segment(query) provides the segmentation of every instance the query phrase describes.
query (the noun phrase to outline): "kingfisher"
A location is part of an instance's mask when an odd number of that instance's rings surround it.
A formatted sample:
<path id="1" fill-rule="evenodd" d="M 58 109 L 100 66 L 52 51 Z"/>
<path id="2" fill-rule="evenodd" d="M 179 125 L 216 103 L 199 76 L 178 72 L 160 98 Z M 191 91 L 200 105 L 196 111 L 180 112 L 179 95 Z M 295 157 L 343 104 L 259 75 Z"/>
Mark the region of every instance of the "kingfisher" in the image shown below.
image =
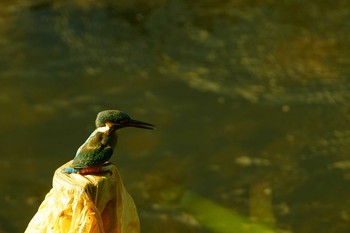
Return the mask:
<path id="1" fill-rule="evenodd" d="M 95 175 L 110 173 L 110 171 L 103 171 L 102 168 L 107 165 L 111 164 L 109 161 L 114 151 L 118 138 L 117 131 L 122 128 L 129 127 L 134 127 L 146 129 L 154 129 L 154 125 L 133 119 L 124 112 L 117 110 L 106 110 L 99 112 L 95 120 L 96 128 L 84 143 L 78 148 L 73 163 L 60 171 L 67 174 L 76 173 L 84 175 L 87 174 L 97 174 Z"/>

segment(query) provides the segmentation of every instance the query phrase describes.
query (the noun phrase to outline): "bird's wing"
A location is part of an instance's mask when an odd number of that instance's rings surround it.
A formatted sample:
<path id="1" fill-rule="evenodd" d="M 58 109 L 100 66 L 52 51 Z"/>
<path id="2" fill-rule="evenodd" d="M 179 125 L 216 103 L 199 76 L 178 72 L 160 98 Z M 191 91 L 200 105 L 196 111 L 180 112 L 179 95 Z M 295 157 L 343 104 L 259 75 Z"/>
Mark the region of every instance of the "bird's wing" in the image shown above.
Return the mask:
<path id="1" fill-rule="evenodd" d="M 73 161 L 72 166 L 72 167 L 77 168 L 83 168 L 90 167 L 95 165 L 102 164 L 108 161 L 112 155 L 113 154 L 113 150 L 110 146 L 106 146 L 106 147 L 101 148 L 98 150 L 79 150 L 77 154 Z"/>
<path id="2" fill-rule="evenodd" d="M 110 139 L 109 135 L 105 133 L 98 130 L 95 130 L 78 150 L 72 164 L 72 167 L 77 168 L 83 168 L 90 167 L 95 165 L 102 164 L 108 161 L 113 153 L 113 149 L 110 145 Z"/>

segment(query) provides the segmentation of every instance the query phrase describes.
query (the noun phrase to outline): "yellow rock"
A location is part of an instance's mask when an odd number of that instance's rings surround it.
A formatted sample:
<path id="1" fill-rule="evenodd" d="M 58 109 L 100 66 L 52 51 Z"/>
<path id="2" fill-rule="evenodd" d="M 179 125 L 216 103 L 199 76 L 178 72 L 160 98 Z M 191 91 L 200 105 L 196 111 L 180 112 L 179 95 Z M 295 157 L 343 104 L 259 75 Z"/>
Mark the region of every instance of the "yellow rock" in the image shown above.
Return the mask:
<path id="1" fill-rule="evenodd" d="M 53 179 L 53 187 L 47 195 L 33 218 L 26 229 L 25 233 L 140 233 L 140 225 L 136 207 L 133 200 L 125 188 L 119 173 L 115 165 L 110 165 L 104 168 L 111 171 L 112 175 L 99 176 L 91 175 L 69 174 L 62 174 L 60 171 L 70 163 L 69 162 L 56 170 Z"/>

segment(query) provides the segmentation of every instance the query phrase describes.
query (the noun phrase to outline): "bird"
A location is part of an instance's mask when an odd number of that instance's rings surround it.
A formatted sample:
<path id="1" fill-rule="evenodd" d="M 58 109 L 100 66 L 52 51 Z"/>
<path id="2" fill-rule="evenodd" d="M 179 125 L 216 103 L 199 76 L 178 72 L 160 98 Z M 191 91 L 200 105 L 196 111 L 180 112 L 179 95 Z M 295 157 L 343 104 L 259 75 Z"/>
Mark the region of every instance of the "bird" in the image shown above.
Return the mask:
<path id="1" fill-rule="evenodd" d="M 63 173 L 68 174 L 75 173 L 84 175 L 91 174 L 99 175 L 101 174 L 110 173 L 110 171 L 105 171 L 101 169 L 105 166 L 111 164 L 109 161 L 114 151 L 118 138 L 117 130 L 127 127 L 134 127 L 153 130 L 156 125 L 133 119 L 125 113 L 119 110 L 105 110 L 98 113 L 95 122 L 96 128 L 82 145 L 78 149 L 72 163 L 60 171 Z"/>

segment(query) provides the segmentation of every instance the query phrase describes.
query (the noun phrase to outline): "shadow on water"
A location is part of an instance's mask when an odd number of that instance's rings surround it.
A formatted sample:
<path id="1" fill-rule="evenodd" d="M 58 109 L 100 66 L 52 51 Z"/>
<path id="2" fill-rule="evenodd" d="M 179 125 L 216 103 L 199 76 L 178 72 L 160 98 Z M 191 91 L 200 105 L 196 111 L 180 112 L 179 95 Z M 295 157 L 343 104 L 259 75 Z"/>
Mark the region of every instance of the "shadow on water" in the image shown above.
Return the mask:
<path id="1" fill-rule="evenodd" d="M 93 129 L 93 124 L 97 111 L 108 108 L 121 109 L 138 118 L 158 125 L 155 132 L 123 131 L 119 143 L 117 152 L 112 159 L 120 168 L 127 188 L 134 198 L 140 214 L 143 232 L 223 232 L 244 231 L 242 224 L 257 232 L 338 232 L 349 232 L 350 217 L 347 184 L 350 175 L 349 144 L 350 140 L 349 117 L 349 34 L 350 4 L 344 0 L 335 2 L 321 1 L 224 1 L 139 0 L 127 1 L 1 1 L 0 16 L 0 103 L 3 111 L 0 116 L 1 146 L 0 168 L 3 174 L 0 178 L 0 232 L 22 232 L 33 215 L 51 186 L 52 175 L 55 169 L 74 156 L 76 150 Z"/>

